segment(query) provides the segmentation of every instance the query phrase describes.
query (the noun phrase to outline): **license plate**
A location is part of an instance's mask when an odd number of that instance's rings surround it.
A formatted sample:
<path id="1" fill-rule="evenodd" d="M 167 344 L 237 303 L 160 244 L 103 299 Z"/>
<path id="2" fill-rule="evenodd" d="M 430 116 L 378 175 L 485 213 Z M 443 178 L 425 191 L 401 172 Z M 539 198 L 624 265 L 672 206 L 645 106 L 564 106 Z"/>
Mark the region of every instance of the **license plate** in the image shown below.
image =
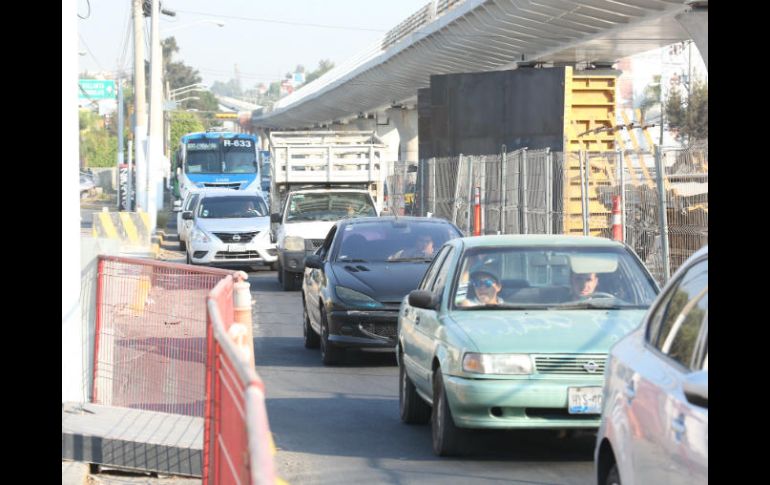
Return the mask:
<path id="1" fill-rule="evenodd" d="M 568 412 L 571 414 L 601 414 L 602 408 L 602 387 L 570 387 L 568 390 Z"/>
<path id="2" fill-rule="evenodd" d="M 228 246 L 228 252 L 242 252 L 246 250 L 246 245 L 242 244 L 231 244 L 229 245 Z"/>

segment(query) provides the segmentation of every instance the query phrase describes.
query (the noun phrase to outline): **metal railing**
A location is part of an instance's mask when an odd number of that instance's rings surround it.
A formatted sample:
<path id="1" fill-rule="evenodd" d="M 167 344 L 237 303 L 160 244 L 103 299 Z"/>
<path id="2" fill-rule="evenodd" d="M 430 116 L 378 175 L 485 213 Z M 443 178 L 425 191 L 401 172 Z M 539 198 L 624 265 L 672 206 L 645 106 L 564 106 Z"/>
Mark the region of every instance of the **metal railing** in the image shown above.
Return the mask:
<path id="1" fill-rule="evenodd" d="M 221 278 L 232 273 L 222 270 L 200 268 L 148 260 L 107 256 L 100 256 L 97 264 L 96 309 L 92 403 L 203 417 L 205 397 L 204 387 L 206 353 L 205 297 Z"/>
<path id="2" fill-rule="evenodd" d="M 204 445 L 203 484 L 272 484 L 276 482 L 273 460 L 273 449 L 265 405 L 264 385 L 252 365 L 253 345 L 249 340 L 242 341 L 240 346 L 233 338 L 232 331 L 236 326 L 233 303 L 234 278 L 227 275 L 210 293 L 207 299 L 208 329 L 208 361 L 206 385 L 207 404 L 204 431 Z"/>

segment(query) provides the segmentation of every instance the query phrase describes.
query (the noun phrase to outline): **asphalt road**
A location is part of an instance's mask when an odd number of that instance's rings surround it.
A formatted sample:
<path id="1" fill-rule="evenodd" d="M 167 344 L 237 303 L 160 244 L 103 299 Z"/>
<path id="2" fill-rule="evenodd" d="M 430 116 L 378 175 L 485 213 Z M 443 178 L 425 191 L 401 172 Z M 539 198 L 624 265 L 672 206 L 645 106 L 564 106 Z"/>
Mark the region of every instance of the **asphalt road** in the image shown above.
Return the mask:
<path id="1" fill-rule="evenodd" d="M 432 454 L 430 426 L 411 426 L 400 423 L 398 412 L 398 375 L 393 354 L 359 354 L 351 355 L 351 363 L 334 367 L 323 367 L 318 349 L 310 350 L 303 347 L 301 320 L 302 312 L 300 292 L 282 292 L 273 271 L 249 272 L 252 293 L 255 300 L 254 323 L 256 366 L 266 386 L 268 417 L 277 448 L 276 462 L 279 476 L 292 484 L 384 483 L 399 484 L 454 484 L 483 483 L 544 484 L 594 484 L 592 456 L 595 437 L 591 434 L 560 439 L 555 432 L 478 432 L 473 435 L 469 454 L 461 458 L 438 458 Z"/>

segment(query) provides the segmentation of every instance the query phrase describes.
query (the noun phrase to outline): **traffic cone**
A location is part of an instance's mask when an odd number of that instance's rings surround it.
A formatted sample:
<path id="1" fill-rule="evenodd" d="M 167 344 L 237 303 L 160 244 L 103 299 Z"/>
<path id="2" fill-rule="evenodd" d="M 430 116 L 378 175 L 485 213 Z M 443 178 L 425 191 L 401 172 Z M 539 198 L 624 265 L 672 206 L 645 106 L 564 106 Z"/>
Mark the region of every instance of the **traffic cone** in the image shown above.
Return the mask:
<path id="1" fill-rule="evenodd" d="M 612 211 L 611 219 L 612 229 L 612 240 L 623 242 L 623 234 L 621 214 L 620 206 L 621 202 L 621 197 L 618 195 L 612 197 L 613 204 Z"/>

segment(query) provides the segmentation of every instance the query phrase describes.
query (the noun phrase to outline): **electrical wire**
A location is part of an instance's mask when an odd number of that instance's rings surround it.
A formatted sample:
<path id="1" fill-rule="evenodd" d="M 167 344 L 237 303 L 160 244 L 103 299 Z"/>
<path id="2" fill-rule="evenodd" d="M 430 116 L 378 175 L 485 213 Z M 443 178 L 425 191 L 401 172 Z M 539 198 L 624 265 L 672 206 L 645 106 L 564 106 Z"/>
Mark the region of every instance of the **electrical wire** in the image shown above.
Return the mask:
<path id="1" fill-rule="evenodd" d="M 271 19 L 237 16 L 232 16 L 222 15 L 217 13 L 177 10 L 178 13 L 185 13 L 238 20 L 267 23 L 297 26 L 323 28 L 342 30 L 360 31 L 379 32 L 387 32 L 387 30 L 333 25 L 308 23 L 287 21 Z"/>

